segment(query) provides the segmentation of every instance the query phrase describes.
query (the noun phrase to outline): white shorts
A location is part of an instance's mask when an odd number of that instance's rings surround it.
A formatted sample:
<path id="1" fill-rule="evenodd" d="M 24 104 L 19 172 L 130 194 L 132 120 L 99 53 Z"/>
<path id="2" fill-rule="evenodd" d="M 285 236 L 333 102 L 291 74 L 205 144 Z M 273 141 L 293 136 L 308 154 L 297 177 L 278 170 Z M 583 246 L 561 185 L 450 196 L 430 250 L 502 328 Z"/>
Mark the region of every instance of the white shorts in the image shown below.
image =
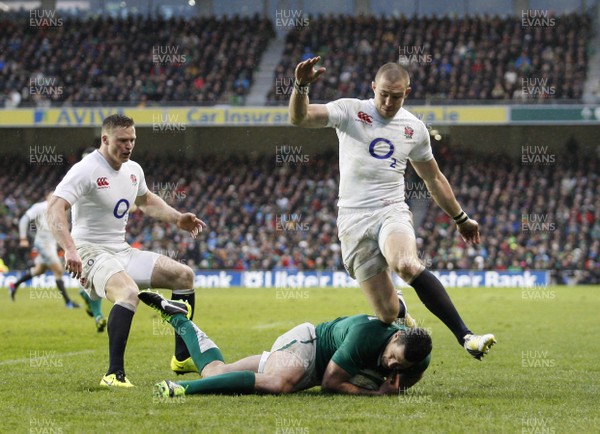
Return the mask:
<path id="1" fill-rule="evenodd" d="M 293 366 L 304 366 L 304 374 L 300 380 L 294 387 L 293 391 L 305 390 L 320 385 L 321 382 L 317 375 L 316 368 L 316 334 L 314 325 L 308 322 L 299 325 L 279 336 L 273 345 L 270 352 L 264 352 L 261 358 L 258 371 L 260 373 L 264 373 L 265 364 L 268 358 L 273 352 L 282 351 L 286 351 L 292 353 L 297 359 L 298 364 Z"/>
<path id="2" fill-rule="evenodd" d="M 35 265 L 44 265 L 49 266 L 53 264 L 61 264 L 60 260 L 57 253 L 57 244 L 54 240 L 45 242 L 39 241 L 34 241 L 34 247 L 37 252 L 34 262 Z"/>
<path id="3" fill-rule="evenodd" d="M 77 251 L 82 261 L 83 269 L 81 284 L 92 299 L 106 298 L 105 288 L 108 281 L 114 274 L 124 271 L 131 277 L 140 288 L 146 288 L 150 286 L 152 273 L 157 260 L 161 256 L 157 253 L 132 248 L 128 243 L 122 243 L 110 245 L 101 245 L 82 243 L 77 246 Z"/>
<path id="4" fill-rule="evenodd" d="M 337 221 L 338 231 L 338 237 L 341 242 L 341 249 L 344 265 L 350 276 L 360 282 L 367 280 L 379 273 L 388 269 L 388 264 L 383 254 L 385 241 L 390 234 L 395 233 L 409 234 L 415 239 L 415 234 L 412 219 L 412 214 L 405 202 L 375 209 L 347 208 L 339 208 Z"/>

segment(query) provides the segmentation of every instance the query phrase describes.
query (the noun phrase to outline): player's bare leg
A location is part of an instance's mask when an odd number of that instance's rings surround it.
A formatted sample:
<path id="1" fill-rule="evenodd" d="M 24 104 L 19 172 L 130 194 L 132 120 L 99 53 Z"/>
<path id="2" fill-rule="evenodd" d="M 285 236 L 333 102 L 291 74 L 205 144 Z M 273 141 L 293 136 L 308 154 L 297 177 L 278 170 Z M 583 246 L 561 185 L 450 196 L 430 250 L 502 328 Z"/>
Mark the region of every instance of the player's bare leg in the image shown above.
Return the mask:
<path id="1" fill-rule="evenodd" d="M 430 273 L 426 271 L 424 266 L 419 262 L 414 238 L 411 234 L 401 233 L 391 233 L 384 242 L 384 256 L 392 269 L 406 282 L 415 288 L 416 293 L 427 308 L 446 324 L 462 345 L 464 341 L 464 336 L 471 333 L 460 317 L 441 282 Z M 427 285 L 418 282 L 418 277 L 423 275 L 427 272 Z"/>
<path id="2" fill-rule="evenodd" d="M 61 294 L 64 300 L 66 307 L 71 308 L 79 308 L 80 306 L 76 303 L 71 300 L 68 295 L 65 288 L 63 279 L 64 269 L 60 263 L 53 263 L 48 266 L 53 273 L 57 287 Z"/>
<path id="3" fill-rule="evenodd" d="M 189 303 L 192 308 L 192 315 L 190 319 L 193 319 L 195 308 L 195 295 L 193 287 L 194 279 L 194 273 L 190 267 L 166 256 L 160 256 L 156 262 L 151 277 L 151 286 L 154 288 L 163 288 L 172 290 L 172 300 L 180 300 Z M 183 374 L 189 372 L 197 372 L 196 368 L 190 356 L 190 354 L 182 338 L 176 332 L 174 355 L 171 360 L 171 369 L 178 374 Z"/>
<path id="4" fill-rule="evenodd" d="M 37 276 L 45 272 L 46 268 L 45 264 L 36 264 L 34 267 L 30 268 L 28 272 L 23 275 L 15 282 L 9 284 L 10 296 L 13 302 L 15 301 L 16 293 L 20 285 L 25 282 L 29 280 L 33 277 Z"/>
<path id="5" fill-rule="evenodd" d="M 180 288 L 184 288 L 188 289 L 193 287 L 194 277 L 194 273 L 190 267 L 166 256 L 161 255 L 156 262 L 151 277 L 151 284 L 153 288 L 162 288 L 175 290 Z"/>
<path id="6" fill-rule="evenodd" d="M 163 381 L 155 385 L 155 394 L 164 397 L 173 397 L 200 393 L 205 394 L 249 394 L 257 392 L 279 394 L 292 392 L 296 384 L 302 379 L 305 369 L 300 359 L 288 351 L 275 351 L 267 359 L 263 373 L 256 373 L 253 369 L 232 371 L 192 381 L 183 381 L 175 383 L 168 380 Z M 247 358 L 241 361 L 245 364 L 249 361 L 253 366 L 255 359 Z M 254 356 L 259 358 L 262 356 Z"/>
<path id="7" fill-rule="evenodd" d="M 360 282 L 360 286 L 368 301 L 373 308 L 376 315 L 381 321 L 390 324 L 397 319 L 400 306 L 398 298 L 391 277 L 390 272 L 386 270 L 379 273 L 367 280 Z"/>
<path id="8" fill-rule="evenodd" d="M 255 385 L 254 387 L 257 392 L 268 393 L 290 393 L 302 378 L 305 372 L 305 368 L 300 358 L 291 352 L 285 351 L 273 351 L 265 363 L 264 373 L 255 374 Z"/>
<path id="9" fill-rule="evenodd" d="M 458 341 L 473 357 L 480 359 L 495 342 L 494 336 L 489 334 L 481 336 L 473 334 L 464 323 L 441 282 L 419 262 L 417 253 L 415 239 L 411 234 L 397 232 L 389 235 L 385 241 L 383 254 L 393 271 L 414 288 L 418 296 L 425 306 L 445 324 L 453 333 Z"/>
<path id="10" fill-rule="evenodd" d="M 230 372 L 251 371 L 258 372 L 261 355 L 252 355 L 232 363 L 227 364 L 221 361 L 214 361 L 205 366 L 201 373 L 202 377 L 206 378 Z"/>
<path id="11" fill-rule="evenodd" d="M 102 380 L 101 385 L 107 386 L 132 387 L 125 375 L 124 362 L 124 354 L 134 314 L 138 304 L 138 287 L 131 277 L 122 270 L 109 278 L 105 288 L 106 298 L 114 304 L 109 314 L 108 319 L 109 359 L 109 367 L 107 372 Z"/>
<path id="12" fill-rule="evenodd" d="M 376 275 L 366 281 L 360 282 L 360 286 L 367 299 L 373 308 L 376 315 L 381 321 L 388 323 L 396 322 L 396 324 L 405 325 L 411 327 L 416 327 L 416 322 L 408 313 L 408 309 L 400 290 L 395 289 L 391 275 L 389 271 L 384 271 Z"/>

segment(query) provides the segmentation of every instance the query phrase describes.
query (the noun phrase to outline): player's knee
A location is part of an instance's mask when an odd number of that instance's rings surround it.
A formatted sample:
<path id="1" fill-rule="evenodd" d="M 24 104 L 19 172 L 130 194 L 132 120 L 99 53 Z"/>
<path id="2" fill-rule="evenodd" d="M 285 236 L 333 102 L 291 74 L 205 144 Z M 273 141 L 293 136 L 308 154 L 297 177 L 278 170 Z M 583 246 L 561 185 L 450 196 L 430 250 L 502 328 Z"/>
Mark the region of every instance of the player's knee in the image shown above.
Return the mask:
<path id="1" fill-rule="evenodd" d="M 181 288 L 193 288 L 194 282 L 194 274 L 193 270 L 189 267 L 188 266 L 184 266 L 179 276 L 180 285 L 177 285 Z"/>
<path id="2" fill-rule="evenodd" d="M 119 287 L 106 287 L 106 293 L 110 300 L 111 298 L 114 304 L 118 304 L 116 303 L 131 305 L 135 307 L 139 304 L 138 294 L 139 290 L 136 286 L 130 285 L 126 285 Z"/>
<path id="3" fill-rule="evenodd" d="M 186 265 L 179 264 L 176 268 L 172 269 L 170 273 L 171 279 L 169 279 L 170 289 L 189 289 L 193 288 L 194 280 L 194 273 L 190 267 Z"/>
<path id="4" fill-rule="evenodd" d="M 202 370 L 201 374 L 202 378 L 206 378 L 222 374 L 227 372 L 225 368 L 225 364 L 221 361 L 215 360 L 205 366 Z"/>
<path id="5" fill-rule="evenodd" d="M 382 323 L 390 324 L 397 319 L 398 313 L 398 309 L 394 309 L 394 307 L 392 306 L 386 306 L 386 308 L 380 311 L 377 315 L 380 321 L 384 322 Z"/>
<path id="6" fill-rule="evenodd" d="M 137 306 L 139 302 L 138 296 L 138 292 L 139 292 L 138 288 L 127 288 L 127 290 L 123 292 L 122 300 L 120 301 L 126 302 L 134 306 Z"/>
<path id="7" fill-rule="evenodd" d="M 294 383 L 284 378 L 279 378 L 275 381 L 273 381 L 272 386 L 272 393 L 280 394 L 284 394 L 293 392 L 294 387 Z"/>
<path id="8" fill-rule="evenodd" d="M 404 281 L 409 282 L 423 270 L 423 265 L 419 262 L 417 258 L 409 257 L 405 257 L 399 256 L 393 259 L 392 266 L 393 271 L 399 275 Z"/>

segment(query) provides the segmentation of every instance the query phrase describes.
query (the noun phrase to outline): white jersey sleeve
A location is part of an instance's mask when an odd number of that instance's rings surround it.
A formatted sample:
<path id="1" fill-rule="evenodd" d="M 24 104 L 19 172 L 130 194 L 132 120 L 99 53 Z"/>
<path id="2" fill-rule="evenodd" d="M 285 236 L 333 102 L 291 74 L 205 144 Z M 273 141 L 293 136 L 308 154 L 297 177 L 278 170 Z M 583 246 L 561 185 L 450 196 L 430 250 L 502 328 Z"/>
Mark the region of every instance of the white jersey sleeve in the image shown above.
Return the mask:
<path id="1" fill-rule="evenodd" d="M 349 116 L 348 105 L 353 99 L 345 98 L 327 103 L 326 107 L 329 113 L 327 127 L 332 127 L 338 129 L 343 130 L 348 123 Z"/>
<path id="2" fill-rule="evenodd" d="M 79 199 L 87 195 L 92 191 L 94 184 L 82 160 L 81 162 L 77 163 L 70 169 L 56 188 L 54 192 L 54 195 L 62 198 L 68 202 L 72 207 Z"/>
<path id="3" fill-rule="evenodd" d="M 429 132 L 423 122 L 419 120 L 415 125 L 415 145 L 409 154 L 408 157 L 410 161 L 421 162 L 426 162 L 434 158 L 431 146 L 430 137 Z"/>
<path id="4" fill-rule="evenodd" d="M 30 207 L 22 217 L 19 222 L 19 232 L 20 238 L 26 238 L 30 222 L 35 222 L 35 240 L 38 242 L 49 242 L 54 240 L 53 236 L 49 228 L 46 217 L 46 213 L 48 205 L 47 200 L 42 202 L 39 202 Z"/>
<path id="5" fill-rule="evenodd" d="M 72 206 L 72 228 L 71 233 L 76 245 L 82 242 L 91 242 L 101 244 L 117 244 L 125 241 L 125 230 L 130 209 L 138 196 L 145 195 L 148 191 L 143 170 L 137 163 L 130 161 L 123 164 L 119 170 L 114 170 L 99 152 L 95 151 L 73 166 L 55 189 L 54 195 L 63 198 Z"/>
<path id="6" fill-rule="evenodd" d="M 27 237 L 28 230 L 31 219 L 27 213 L 26 213 L 20 218 L 19 223 L 19 238 L 22 239 L 26 239 Z"/>

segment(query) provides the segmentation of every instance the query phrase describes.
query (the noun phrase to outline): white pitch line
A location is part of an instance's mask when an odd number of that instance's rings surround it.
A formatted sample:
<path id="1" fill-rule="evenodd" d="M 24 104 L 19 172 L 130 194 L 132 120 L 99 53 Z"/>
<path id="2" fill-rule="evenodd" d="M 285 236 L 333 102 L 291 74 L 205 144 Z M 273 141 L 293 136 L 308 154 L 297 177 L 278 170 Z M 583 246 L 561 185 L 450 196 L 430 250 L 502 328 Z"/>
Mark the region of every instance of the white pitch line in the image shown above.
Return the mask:
<path id="1" fill-rule="evenodd" d="M 264 324 L 256 325 L 251 328 L 256 329 L 260 330 L 276 328 L 282 326 L 288 326 L 292 323 L 289 321 L 279 321 L 281 322 L 268 323 Z"/>
<path id="2" fill-rule="evenodd" d="M 0 366 L 5 365 L 10 365 L 24 363 L 30 363 L 31 360 L 42 359 L 46 357 L 35 357 L 33 358 L 28 358 L 0 361 Z M 51 358 L 67 357 L 93 353 L 96 351 L 94 350 L 83 350 L 83 351 L 64 353 L 51 354 Z"/>

